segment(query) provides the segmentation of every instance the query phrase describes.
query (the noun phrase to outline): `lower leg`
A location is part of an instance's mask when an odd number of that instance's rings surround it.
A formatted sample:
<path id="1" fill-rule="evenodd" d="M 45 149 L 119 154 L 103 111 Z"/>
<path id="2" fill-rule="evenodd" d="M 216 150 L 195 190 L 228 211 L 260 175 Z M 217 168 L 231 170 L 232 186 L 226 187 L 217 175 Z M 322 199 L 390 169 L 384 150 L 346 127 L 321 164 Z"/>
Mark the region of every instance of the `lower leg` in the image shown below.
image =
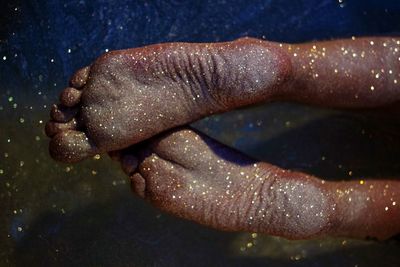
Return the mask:
<path id="1" fill-rule="evenodd" d="M 386 106 L 396 103 L 400 100 L 400 38 L 384 37 L 370 37 L 354 38 L 347 39 L 299 44 L 285 44 L 281 46 L 290 58 L 292 69 L 291 80 L 287 85 L 286 89 L 282 89 L 283 94 L 282 99 L 288 101 L 293 101 L 325 107 L 342 108 L 372 108 Z"/>
<path id="2" fill-rule="evenodd" d="M 385 239 L 390 237 L 397 233 L 400 233 L 400 209 L 399 205 L 400 197 L 400 180 L 359 180 L 361 181 L 337 182 L 330 182 L 326 184 L 335 199 L 336 205 L 336 218 L 338 218 L 337 226 L 337 233 L 343 236 L 356 237 L 375 237 L 381 239 Z"/>

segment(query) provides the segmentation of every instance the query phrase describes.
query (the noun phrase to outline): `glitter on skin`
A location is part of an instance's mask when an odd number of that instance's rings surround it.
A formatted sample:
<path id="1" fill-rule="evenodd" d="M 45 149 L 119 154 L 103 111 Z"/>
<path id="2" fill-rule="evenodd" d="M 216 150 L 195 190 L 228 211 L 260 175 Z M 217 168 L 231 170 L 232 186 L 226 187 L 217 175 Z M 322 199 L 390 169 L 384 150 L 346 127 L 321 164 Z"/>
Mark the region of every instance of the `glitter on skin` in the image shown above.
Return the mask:
<path id="1" fill-rule="evenodd" d="M 280 236 L 291 239 L 303 239 L 328 235 L 364 238 L 368 236 L 384 239 L 400 232 L 400 208 L 396 203 L 399 197 L 400 181 L 368 180 L 341 182 L 325 182 L 306 174 L 284 170 L 266 163 L 256 161 L 194 130 L 186 128 L 172 131 L 152 139 L 140 150 L 133 148 L 122 151 L 119 158 L 123 168 L 130 177 L 133 191 L 159 208 L 171 214 L 221 230 L 257 232 Z M 135 158 L 133 166 L 128 162 Z M 364 199 L 367 194 L 370 200 Z M 367 182 L 370 186 L 364 186 Z"/>
<path id="2" fill-rule="evenodd" d="M 54 105 L 51 112 L 51 121 L 46 124 L 46 134 L 51 137 L 50 150 L 52 157 L 60 161 L 75 162 L 99 153 L 125 148 L 173 127 L 180 126 L 210 115 L 261 102 L 283 100 L 337 108 L 371 108 L 390 105 L 399 100 L 398 83 L 393 81 L 393 76 L 398 77 L 400 71 L 399 40 L 385 37 L 379 37 L 290 45 L 247 38 L 225 43 L 203 44 L 173 43 L 109 52 L 98 58 L 91 66 L 81 69 L 71 78 L 70 86 L 62 92 L 59 105 Z M 192 133 L 188 133 L 184 143 L 176 141 L 169 143 L 166 149 L 157 149 L 158 144 L 153 145 L 137 160 L 133 154 L 130 167 L 123 164 L 131 176 L 135 192 L 150 200 L 158 199 L 155 205 L 171 213 L 225 230 L 243 230 L 264 232 L 294 238 L 306 238 L 325 234 L 361 237 L 370 236 L 385 238 L 399 231 L 398 226 L 399 211 L 397 206 L 385 209 L 397 195 L 399 184 L 393 181 L 368 181 L 369 187 L 355 183 L 341 183 L 321 182 L 307 175 L 279 169 L 265 163 L 250 164 L 247 169 L 231 162 L 250 160 L 218 145 L 219 150 L 226 151 L 226 156 L 234 155 L 230 162 L 219 158 L 205 147 L 190 147 Z M 145 182 L 141 175 L 168 178 L 154 184 Z M 185 164 L 169 164 L 180 160 L 184 154 L 186 158 Z M 186 173 L 190 183 L 177 179 Z M 262 222 L 271 222 L 271 218 L 279 218 L 278 224 Z M 132 173 L 139 163 L 140 174 Z M 215 206 L 207 206 L 210 197 Z M 393 70 L 390 74 L 384 71 L 376 72 L 385 69 Z M 204 139 L 195 135 L 194 140 L 198 141 Z M 199 177 L 189 170 L 198 170 Z M 144 195 L 153 189 L 155 194 Z M 193 165 L 200 162 L 204 168 Z M 152 161 L 142 161 L 150 156 Z M 366 225 L 359 229 L 354 225 Z"/>
<path id="3" fill-rule="evenodd" d="M 385 37 L 373 37 L 289 45 L 248 38 L 243 38 L 232 42 L 220 43 L 172 43 L 160 44 L 131 49 L 108 52 L 101 56 L 90 66 L 77 71 L 71 78 L 70 86 L 61 93 L 60 104 L 53 107 L 46 132 L 52 139 L 50 149 L 55 159 L 66 162 L 75 162 L 99 153 L 125 148 L 171 128 L 189 123 L 212 114 L 224 112 L 243 106 L 268 101 L 284 100 L 336 108 L 371 108 L 379 106 L 389 105 L 399 100 L 398 90 L 400 85 L 395 78 L 399 75 L 400 63 L 394 59 L 399 58 L 398 50 L 400 47 L 396 39 Z M 390 75 L 383 72 L 371 77 L 367 74 L 374 69 L 387 69 L 393 70 Z M 83 138 L 75 145 L 71 145 L 71 141 L 77 138 Z M 73 119 L 81 124 L 69 123 Z"/>

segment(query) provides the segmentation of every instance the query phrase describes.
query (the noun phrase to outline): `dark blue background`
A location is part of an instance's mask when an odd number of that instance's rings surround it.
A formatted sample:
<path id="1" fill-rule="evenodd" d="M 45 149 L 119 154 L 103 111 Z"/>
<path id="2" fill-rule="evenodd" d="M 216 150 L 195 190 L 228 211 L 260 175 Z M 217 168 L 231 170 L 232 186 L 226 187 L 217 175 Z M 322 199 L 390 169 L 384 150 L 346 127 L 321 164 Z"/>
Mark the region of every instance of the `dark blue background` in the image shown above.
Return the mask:
<path id="1" fill-rule="evenodd" d="M 170 41 L 209 42 L 232 40 L 239 37 L 248 36 L 283 42 L 298 42 L 355 36 L 400 34 L 400 0 L 318 0 L 166 1 L 125 1 L 84 0 L 78 1 L 40 0 L 23 1 L 1 1 L 0 13 L 0 163 L 0 265 L 41 266 L 266 266 L 400 266 L 399 242 L 391 240 L 384 243 L 331 239 L 313 241 L 291 242 L 263 235 L 257 237 L 257 247 L 242 251 L 251 238 L 249 234 L 223 233 L 165 215 L 131 195 L 122 172 L 105 157 L 99 162 L 89 161 L 73 166 L 57 164 L 50 159 L 47 152 L 48 141 L 43 132 L 44 123 L 48 118 L 49 105 L 55 101 L 72 73 L 77 69 L 88 64 L 105 51 Z M 337 179 L 348 178 L 350 169 L 355 177 L 398 176 L 400 169 L 398 161 L 400 150 L 399 128 L 386 121 L 373 122 L 362 115 L 353 115 L 277 104 L 246 111 L 242 110 L 200 122 L 198 127 L 232 146 L 280 166 L 309 172 L 319 176 Z M 383 139 L 382 131 L 388 135 Z"/>

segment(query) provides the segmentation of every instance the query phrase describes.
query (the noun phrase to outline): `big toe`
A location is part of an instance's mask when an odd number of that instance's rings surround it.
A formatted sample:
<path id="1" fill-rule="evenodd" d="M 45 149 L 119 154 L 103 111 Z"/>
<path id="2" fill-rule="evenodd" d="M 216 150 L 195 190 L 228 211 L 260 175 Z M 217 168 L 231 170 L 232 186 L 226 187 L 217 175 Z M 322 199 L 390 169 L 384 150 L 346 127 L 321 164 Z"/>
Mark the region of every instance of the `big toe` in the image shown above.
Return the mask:
<path id="1" fill-rule="evenodd" d="M 78 89 L 82 88 L 86 83 L 89 76 L 90 71 L 90 67 L 88 66 L 83 68 L 82 68 L 75 72 L 72 76 L 69 82 L 70 86 L 75 88 Z"/>
<path id="2" fill-rule="evenodd" d="M 64 106 L 69 107 L 73 107 L 79 104 L 81 99 L 82 91 L 72 87 L 67 87 L 61 92 L 60 97 L 60 101 Z"/>
<path id="3" fill-rule="evenodd" d="M 67 107 L 72 107 L 77 106 L 80 102 L 83 88 L 86 84 L 89 77 L 90 69 L 89 65 L 86 67 L 82 68 L 75 72 L 72 76 L 69 83 L 70 87 L 65 88 L 61 93 L 60 96 L 60 100 L 61 104 Z"/>
<path id="4" fill-rule="evenodd" d="M 56 160 L 61 162 L 70 163 L 78 162 L 84 159 L 94 155 L 98 152 L 97 148 L 94 145 L 87 137 L 85 133 L 83 132 L 72 130 L 67 130 L 61 132 L 54 136 L 50 142 L 49 149 L 50 155 Z"/>

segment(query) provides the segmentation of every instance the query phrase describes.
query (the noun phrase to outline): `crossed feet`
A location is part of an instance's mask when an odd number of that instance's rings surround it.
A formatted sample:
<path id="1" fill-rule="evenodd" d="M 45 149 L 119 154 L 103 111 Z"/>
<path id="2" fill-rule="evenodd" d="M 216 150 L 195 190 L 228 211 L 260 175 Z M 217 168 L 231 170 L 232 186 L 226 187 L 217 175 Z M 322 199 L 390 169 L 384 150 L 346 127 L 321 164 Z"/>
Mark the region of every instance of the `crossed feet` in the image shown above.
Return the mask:
<path id="1" fill-rule="evenodd" d="M 271 97 L 274 88 L 285 80 L 289 67 L 286 57 L 275 47 L 266 45 L 255 39 L 245 38 L 234 42 L 207 44 L 170 43 L 110 52 L 100 57 L 91 65 L 77 71 L 70 80 L 70 86 L 63 90 L 60 96 L 60 104 L 53 105 L 50 116 L 51 120 L 46 125 L 46 134 L 51 137 L 50 148 L 51 157 L 64 162 L 76 162 L 98 153 L 121 149 L 147 139 L 165 130 L 189 123 L 214 113 L 222 112 L 241 106 L 262 101 Z"/>
<path id="2" fill-rule="evenodd" d="M 302 173 L 287 171 L 265 163 L 257 162 L 191 129 L 182 128 L 152 137 L 169 129 L 186 124 L 214 113 L 223 112 L 237 107 L 281 98 L 294 83 L 302 89 L 301 95 L 296 90 L 291 99 L 322 105 L 344 107 L 369 107 L 393 102 L 394 98 L 384 92 L 392 93 L 398 88 L 397 83 L 388 86 L 387 79 L 373 87 L 380 92 L 358 91 L 377 78 L 368 76 L 368 64 L 376 66 L 381 54 L 385 54 L 387 44 L 373 52 L 369 61 L 360 60 L 365 68 L 358 68 L 359 64 L 351 64 L 334 53 L 340 45 L 333 43 L 324 45 L 333 49 L 330 61 L 315 62 L 311 71 L 307 69 L 295 52 L 291 58 L 276 44 L 247 38 L 232 42 L 211 44 L 187 44 L 179 43 L 163 44 L 106 53 L 89 66 L 77 71 L 70 80 L 70 87 L 64 89 L 60 96 L 60 104 L 54 105 L 51 111 L 51 119 L 46 125 L 46 134 L 51 137 L 50 152 L 52 157 L 62 162 L 76 162 L 98 153 L 111 152 L 112 157 L 120 161 L 123 169 L 131 177 L 133 191 L 165 211 L 221 230 L 244 231 L 254 231 L 296 239 L 327 235 L 386 238 L 400 232 L 400 183 L 396 180 L 369 181 L 362 185 L 355 182 L 326 182 Z M 344 65 L 353 75 L 364 79 L 353 79 L 347 74 L 340 79 L 332 77 L 328 66 L 338 67 Z M 371 41 L 362 39 L 358 44 L 351 41 L 343 41 L 342 45 L 353 45 L 353 49 L 363 49 Z M 390 59 L 390 75 L 399 75 L 399 62 Z M 310 45 L 294 51 L 304 50 L 304 60 L 310 55 Z M 320 67 L 319 76 L 327 76 L 323 79 L 315 79 L 308 71 L 316 72 Z M 386 39 L 373 39 L 383 43 Z"/>

